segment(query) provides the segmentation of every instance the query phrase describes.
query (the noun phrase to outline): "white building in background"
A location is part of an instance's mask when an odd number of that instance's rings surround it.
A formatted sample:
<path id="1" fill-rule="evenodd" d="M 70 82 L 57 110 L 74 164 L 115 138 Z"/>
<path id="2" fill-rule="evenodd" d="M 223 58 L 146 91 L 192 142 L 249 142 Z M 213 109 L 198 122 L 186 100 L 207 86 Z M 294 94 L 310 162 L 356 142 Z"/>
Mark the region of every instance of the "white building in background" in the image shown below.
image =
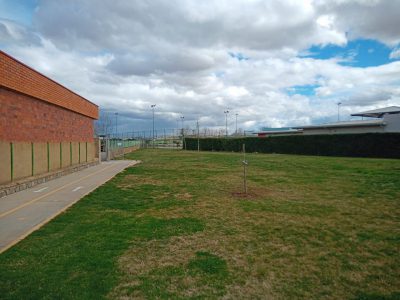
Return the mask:
<path id="1" fill-rule="evenodd" d="M 281 131 L 277 130 L 262 131 L 257 133 L 258 136 L 285 135 L 301 134 L 306 135 L 324 134 L 371 133 L 400 132 L 400 107 L 396 106 L 392 106 L 383 108 L 357 113 L 350 115 L 353 116 L 357 116 L 362 117 L 362 120 L 358 120 L 341 122 L 330 123 L 318 125 L 302 126 L 290 128 L 290 130 Z"/>
<path id="2" fill-rule="evenodd" d="M 400 107 L 395 106 L 391 106 L 389 107 L 383 108 L 364 112 L 356 114 L 352 114 L 351 116 L 356 116 L 367 117 L 378 118 L 382 120 L 383 120 L 384 126 L 384 132 L 400 132 Z"/>

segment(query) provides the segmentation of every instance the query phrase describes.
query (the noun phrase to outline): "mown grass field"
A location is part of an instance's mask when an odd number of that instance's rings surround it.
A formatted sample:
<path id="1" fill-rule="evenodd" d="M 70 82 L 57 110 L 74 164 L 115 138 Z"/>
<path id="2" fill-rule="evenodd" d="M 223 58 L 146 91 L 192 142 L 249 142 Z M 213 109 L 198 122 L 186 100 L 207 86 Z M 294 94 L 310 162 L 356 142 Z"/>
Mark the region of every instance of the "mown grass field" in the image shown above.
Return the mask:
<path id="1" fill-rule="evenodd" d="M 129 168 L 84 198 L 64 213 L 0 256 L 0 299 L 126 299 L 130 298 L 213 299 L 400 299 L 400 160 L 366 159 L 254 154 L 248 155 L 249 165 L 248 175 L 249 197 L 242 195 L 242 155 L 233 153 L 206 153 L 160 150 L 143 150 L 130 154 L 129 158 L 142 160 L 142 164 Z"/>

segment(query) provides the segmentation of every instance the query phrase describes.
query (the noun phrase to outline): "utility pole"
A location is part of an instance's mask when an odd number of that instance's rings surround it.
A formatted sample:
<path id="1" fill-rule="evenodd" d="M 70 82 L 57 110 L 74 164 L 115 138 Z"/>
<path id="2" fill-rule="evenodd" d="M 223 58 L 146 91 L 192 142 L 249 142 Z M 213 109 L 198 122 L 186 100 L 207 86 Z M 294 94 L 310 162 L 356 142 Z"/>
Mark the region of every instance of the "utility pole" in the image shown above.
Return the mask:
<path id="1" fill-rule="evenodd" d="M 228 134 L 228 131 L 227 118 L 229 111 L 230 110 L 225 110 L 227 111 L 224 111 L 226 122 L 226 131 L 225 135 L 227 138 Z"/>
<path id="2" fill-rule="evenodd" d="M 235 135 L 236 137 L 238 133 L 237 128 L 237 121 L 238 113 L 236 113 L 235 116 L 236 117 L 235 124 Z"/>
<path id="3" fill-rule="evenodd" d="M 337 115 L 337 120 L 339 123 L 340 119 L 340 105 L 343 103 L 339 102 L 337 104 L 338 108 Z"/>
<path id="4" fill-rule="evenodd" d="M 116 112 L 115 115 L 116 122 L 116 126 L 115 131 L 116 137 L 117 139 L 118 133 L 118 112 Z"/>
<path id="5" fill-rule="evenodd" d="M 186 149 L 185 145 L 184 134 L 184 116 L 179 117 L 181 118 L 182 126 L 182 148 L 185 149 Z"/>
<path id="6" fill-rule="evenodd" d="M 154 112 L 156 105 L 157 104 L 153 104 L 152 106 L 151 104 L 152 112 L 152 133 L 153 147 L 154 149 Z"/>
<path id="7" fill-rule="evenodd" d="M 117 153 L 119 153 L 119 149 L 118 148 L 119 148 L 118 135 L 118 112 L 115 113 L 116 123 L 116 130 L 115 128 L 116 134 L 116 144 L 117 142 L 116 146 L 115 144 L 113 145 L 117 147 L 117 151 L 118 149 Z"/>

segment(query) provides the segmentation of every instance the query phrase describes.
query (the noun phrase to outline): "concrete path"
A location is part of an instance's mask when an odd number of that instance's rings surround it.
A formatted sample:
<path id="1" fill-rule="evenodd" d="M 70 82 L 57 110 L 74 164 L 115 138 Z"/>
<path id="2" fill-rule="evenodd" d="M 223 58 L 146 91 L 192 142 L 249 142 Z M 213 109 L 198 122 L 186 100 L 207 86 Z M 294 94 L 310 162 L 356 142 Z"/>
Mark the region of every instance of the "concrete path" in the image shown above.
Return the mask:
<path id="1" fill-rule="evenodd" d="M 116 161 L 104 162 L 100 164 L 56 179 L 10 195 L 0 198 L 0 254 L 48 222 L 53 218 L 86 195 L 113 177 L 127 167 L 137 164 L 137 161 L 127 160 L 118 160 Z"/>

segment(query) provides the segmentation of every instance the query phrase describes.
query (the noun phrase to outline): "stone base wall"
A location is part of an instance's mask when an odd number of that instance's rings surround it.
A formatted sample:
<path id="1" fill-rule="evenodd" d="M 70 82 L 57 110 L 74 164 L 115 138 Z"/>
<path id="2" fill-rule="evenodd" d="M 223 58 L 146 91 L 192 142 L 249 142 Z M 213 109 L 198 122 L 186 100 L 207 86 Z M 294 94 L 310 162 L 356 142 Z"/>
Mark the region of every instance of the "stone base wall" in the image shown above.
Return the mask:
<path id="1" fill-rule="evenodd" d="M 61 170 L 55 171 L 48 173 L 42 175 L 24 178 L 25 179 L 17 181 L 4 185 L 0 185 L 0 198 L 17 192 L 23 190 L 27 189 L 39 184 L 52 180 L 71 173 L 99 164 L 99 160 L 92 162 L 70 167 Z"/>

